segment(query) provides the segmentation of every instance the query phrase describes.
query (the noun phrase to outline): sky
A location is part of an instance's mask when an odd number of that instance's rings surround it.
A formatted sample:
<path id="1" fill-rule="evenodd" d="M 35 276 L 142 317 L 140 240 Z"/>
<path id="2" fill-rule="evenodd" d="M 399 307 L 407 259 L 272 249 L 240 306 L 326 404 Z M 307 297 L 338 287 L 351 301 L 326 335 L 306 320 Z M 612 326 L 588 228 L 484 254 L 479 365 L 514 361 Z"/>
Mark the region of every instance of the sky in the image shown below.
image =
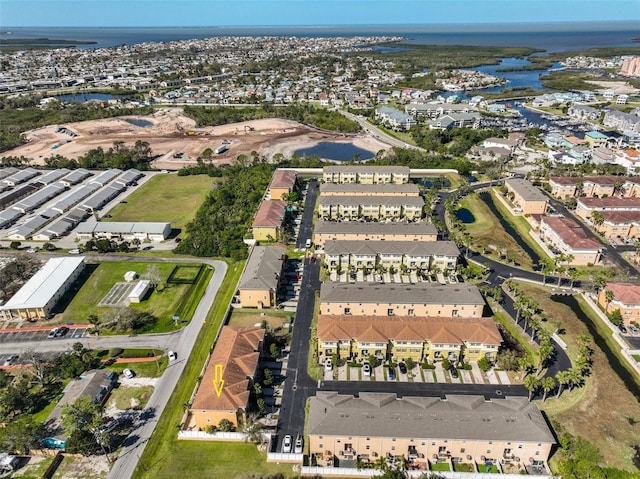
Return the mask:
<path id="1" fill-rule="evenodd" d="M 9 27 L 182 27 L 215 26 L 347 25 L 460 24 L 495 24 L 593 22 L 640 21 L 640 0 L 0 0 L 0 30 Z"/>

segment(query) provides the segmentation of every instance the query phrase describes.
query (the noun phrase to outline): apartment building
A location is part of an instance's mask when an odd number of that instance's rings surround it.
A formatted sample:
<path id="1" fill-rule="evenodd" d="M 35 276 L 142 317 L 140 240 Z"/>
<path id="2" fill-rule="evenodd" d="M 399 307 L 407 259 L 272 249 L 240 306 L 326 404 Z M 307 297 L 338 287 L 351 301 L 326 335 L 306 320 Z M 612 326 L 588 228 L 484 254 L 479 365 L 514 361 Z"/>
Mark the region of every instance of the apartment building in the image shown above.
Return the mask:
<path id="1" fill-rule="evenodd" d="M 428 470 L 429 463 L 447 462 L 451 461 L 481 464 L 492 463 L 513 463 L 519 466 L 535 466 L 544 467 L 556 442 L 552 431 L 536 404 L 528 401 L 527 397 L 509 397 L 487 400 L 484 396 L 462 395 L 447 395 L 443 397 L 399 397 L 394 393 L 378 393 L 360 392 L 358 397 L 327 391 L 319 391 L 311 398 L 308 419 L 309 450 L 312 461 L 320 465 L 331 467 L 354 465 L 359 461 L 373 463 L 379 457 L 406 459 L 411 468 Z"/>
<path id="2" fill-rule="evenodd" d="M 598 263 L 600 259 L 602 246 L 599 242 L 589 237 L 578 223 L 569 218 L 563 217 L 549 217 L 545 216 L 541 218 L 540 227 L 540 238 L 549 245 L 554 254 L 560 254 L 569 255 L 573 258 L 566 263 L 573 266 L 579 266 L 592 265 Z"/>
<path id="3" fill-rule="evenodd" d="M 591 218 L 592 212 L 614 212 L 633 211 L 640 210 L 640 198 L 636 197 L 630 198 L 611 197 L 599 198 L 588 198 L 578 198 L 575 213 L 578 216 L 586 220 Z"/>
<path id="4" fill-rule="evenodd" d="M 284 200 L 288 199 L 288 195 L 295 189 L 297 176 L 295 170 L 279 169 L 281 168 L 275 170 L 268 188 L 268 194 L 271 200 Z"/>
<path id="5" fill-rule="evenodd" d="M 374 184 L 393 183 L 397 184 L 408 183 L 410 174 L 410 168 L 401 166 L 377 166 L 343 165 L 331 165 L 323 168 L 323 182 L 328 183 L 353 183 Z"/>
<path id="6" fill-rule="evenodd" d="M 353 197 L 358 196 L 390 196 L 413 197 L 420 197 L 420 192 L 417 184 L 407 183 L 397 184 L 393 183 L 375 184 L 349 183 L 351 184 L 324 183 L 320 185 L 320 194 L 322 197 L 345 196 L 349 196 Z"/>
<path id="7" fill-rule="evenodd" d="M 623 319 L 626 324 L 633 322 L 640 322 L 640 285 L 633 283 L 608 283 L 605 288 L 601 290 L 598 296 L 598 303 L 607 313 L 619 309 Z M 613 292 L 613 299 L 608 302 L 608 291 Z"/>
<path id="8" fill-rule="evenodd" d="M 189 417 L 186 422 L 192 428 L 206 430 L 208 426 L 217 426 L 222 419 L 228 419 L 235 427 L 243 423 L 250 405 L 250 399 L 253 385 L 259 370 L 258 366 L 264 340 L 265 330 L 258 327 L 238 327 L 224 326 L 221 331 L 203 375 L 188 413 Z M 219 395 L 215 388 L 216 369 L 221 367 L 223 372 L 224 383 Z"/>
<path id="9" fill-rule="evenodd" d="M 277 293 L 282 277 L 282 272 L 286 258 L 286 252 L 284 248 L 276 246 L 255 246 L 252 251 L 240 280 L 238 292 L 242 307 L 247 307 L 266 308 L 275 306 L 277 297 Z"/>
<path id="10" fill-rule="evenodd" d="M 318 203 L 318 217 L 327 220 L 354 220 L 358 219 L 373 220 L 405 220 L 414 221 L 423 218 L 424 202 L 423 197 L 385 196 L 321 196 Z"/>
<path id="11" fill-rule="evenodd" d="M 252 234 L 254 239 L 258 241 L 277 241 L 280 235 L 286 216 L 286 212 L 287 202 L 280 200 L 266 200 L 261 203 L 252 224 Z"/>
<path id="12" fill-rule="evenodd" d="M 414 117 L 392 107 L 383 106 L 375 109 L 375 117 L 383 124 L 395 130 L 406 131 L 410 130 L 411 127 L 417 123 Z"/>
<path id="13" fill-rule="evenodd" d="M 381 360 L 403 361 L 410 358 L 417 364 L 426 360 L 432 363 L 446 358 L 454 363 L 463 362 L 475 362 L 484 357 L 493 361 L 503 340 L 495 324 L 490 318 L 460 318 L 396 317 L 385 318 L 381 321 L 378 316 L 319 315 L 318 319 L 317 332 L 317 352 L 321 362 L 337 353 L 340 359 L 350 361 L 365 360 L 371 355 Z"/>
<path id="14" fill-rule="evenodd" d="M 601 223 L 594 225 L 597 231 L 607 238 L 636 239 L 640 236 L 640 209 L 633 211 L 602 211 L 601 214 L 603 219 Z"/>
<path id="15" fill-rule="evenodd" d="M 323 248 L 327 242 L 333 240 L 356 241 L 384 241 L 391 242 L 395 241 L 408 242 L 432 242 L 437 240 L 438 232 L 436 227 L 432 223 L 420 222 L 337 222 L 320 220 L 315 224 L 313 240 L 316 246 Z"/>
<path id="16" fill-rule="evenodd" d="M 454 241 L 435 241 L 425 242 L 403 241 L 363 241 L 329 240 L 324 244 L 325 263 L 330 270 L 355 268 L 371 270 L 380 267 L 387 269 L 392 267 L 397 271 L 404 268 L 411 270 L 427 270 L 438 269 L 442 271 L 449 270 L 455 270 L 460 252 Z"/>
<path id="17" fill-rule="evenodd" d="M 514 207 L 514 214 L 545 214 L 548 200 L 546 196 L 541 191 L 526 180 L 518 178 L 510 178 L 505 181 L 505 185 Z"/>
<path id="18" fill-rule="evenodd" d="M 388 316 L 412 316 L 481 318 L 485 303 L 484 299 L 476 286 L 462 283 L 454 284 L 421 283 L 409 284 L 349 283 L 324 282 L 320 288 L 320 314 L 330 315 L 379 316 L 381 321 Z"/>
<path id="19" fill-rule="evenodd" d="M 600 176 L 596 177 L 550 177 L 549 181 L 552 191 L 552 195 L 561 199 L 572 197 L 602 197 L 611 196 L 634 197 L 640 195 L 640 179 L 632 177 L 610 176 Z"/>

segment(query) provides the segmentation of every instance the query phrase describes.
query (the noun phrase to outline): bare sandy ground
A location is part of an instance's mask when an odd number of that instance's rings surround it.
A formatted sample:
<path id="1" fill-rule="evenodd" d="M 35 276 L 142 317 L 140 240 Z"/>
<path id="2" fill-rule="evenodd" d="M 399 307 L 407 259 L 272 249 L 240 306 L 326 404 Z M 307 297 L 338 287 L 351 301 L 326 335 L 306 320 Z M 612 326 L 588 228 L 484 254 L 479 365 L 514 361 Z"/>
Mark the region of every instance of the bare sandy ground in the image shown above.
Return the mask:
<path id="1" fill-rule="evenodd" d="M 123 117 L 64 124 L 66 128 L 77 134 L 76 138 L 58 130 L 59 125 L 52 125 L 25 132 L 28 143 L 6 152 L 2 156 L 24 156 L 31 159 L 34 165 L 43 165 L 45 158 L 58 154 L 74 160 L 92 149 L 100 147 L 106 150 L 119 140 L 131 147 L 138 139 L 150 143 L 153 155 L 159 156 L 154 162 L 155 168 L 172 170 L 196 163 L 196 159 L 208 148 L 214 150 L 226 142 L 229 150 L 221 154 L 213 154 L 212 159 L 215 164 L 225 164 L 233 161 L 240 154 L 251 156 L 253 152 L 270 158 L 278 152 L 289 158 L 295 150 L 311 146 L 324 141 L 352 143 L 359 147 L 375 152 L 389 146 L 366 134 L 346 135 L 323 132 L 290 120 L 276 119 L 265 119 L 211 127 L 197 128 L 194 120 L 185 116 L 180 108 L 158 110 L 151 116 Z M 126 120 L 141 120 L 151 123 L 147 126 L 138 126 Z"/>
<path id="2" fill-rule="evenodd" d="M 616 95 L 623 94 L 636 95 L 640 90 L 634 87 L 628 83 L 623 81 L 598 81 L 588 80 L 585 82 L 596 85 L 600 87 L 598 91 L 600 94 L 607 90 L 612 90 Z"/>

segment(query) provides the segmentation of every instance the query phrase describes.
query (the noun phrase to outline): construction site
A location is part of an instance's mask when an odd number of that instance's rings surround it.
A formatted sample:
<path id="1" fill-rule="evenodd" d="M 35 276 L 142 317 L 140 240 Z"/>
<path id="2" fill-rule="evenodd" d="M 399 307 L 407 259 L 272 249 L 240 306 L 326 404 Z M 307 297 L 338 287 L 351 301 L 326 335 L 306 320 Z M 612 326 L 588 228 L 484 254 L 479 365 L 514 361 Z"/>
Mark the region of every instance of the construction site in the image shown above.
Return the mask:
<path id="1" fill-rule="evenodd" d="M 47 158 L 58 154 L 70 159 L 77 159 L 93 149 L 100 147 L 107 151 L 118 140 L 131 147 L 138 140 L 148 142 L 155 159 L 151 165 L 158 169 L 176 170 L 183 167 L 196 164 L 199 157 L 208 163 L 223 164 L 232 162 L 240 155 L 252 156 L 254 152 L 270 159 L 278 152 L 288 158 L 295 150 L 313 145 L 319 142 L 347 142 L 372 151 L 389 148 L 385 144 L 367 135 L 345 135 L 317 130 L 294 121 L 274 118 L 215 126 L 198 128 L 194 120 L 184 115 L 180 108 L 166 108 L 158 110 L 149 116 L 120 117 L 87 121 L 62 125 L 51 125 L 24 132 L 27 143 L 12 150 L 4 152 L 2 156 L 23 156 L 32 159 L 32 165 L 44 165 Z"/>

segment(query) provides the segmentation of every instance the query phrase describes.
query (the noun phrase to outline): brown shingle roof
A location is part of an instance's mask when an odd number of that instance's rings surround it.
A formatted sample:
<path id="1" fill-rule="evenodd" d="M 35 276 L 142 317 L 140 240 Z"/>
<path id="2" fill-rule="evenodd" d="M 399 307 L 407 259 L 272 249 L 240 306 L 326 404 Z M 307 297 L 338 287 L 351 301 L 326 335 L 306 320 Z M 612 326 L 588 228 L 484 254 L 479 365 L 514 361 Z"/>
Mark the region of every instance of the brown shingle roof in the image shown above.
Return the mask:
<path id="1" fill-rule="evenodd" d="M 614 300 L 627 306 L 640 305 L 640 285 L 632 283 L 608 283 L 605 289 L 614 292 Z"/>
<path id="2" fill-rule="evenodd" d="M 285 201 L 275 200 L 268 200 L 262 202 L 253 222 L 252 227 L 279 227 L 282 225 L 285 214 L 285 209 L 287 204 Z"/>
<path id="3" fill-rule="evenodd" d="M 287 188 L 291 189 L 294 187 L 296 179 L 296 172 L 292 170 L 278 169 L 274 172 L 269 188 Z"/>
<path id="4" fill-rule="evenodd" d="M 317 334 L 319 341 L 357 340 L 362 341 L 385 341 L 390 339 L 403 340 L 430 340 L 435 343 L 459 344 L 465 341 L 499 345 L 503 340 L 494 322 L 488 318 L 455 318 L 405 317 L 397 316 L 389 317 L 367 316 L 333 315 L 320 315 L 318 319 Z"/>
<path id="5" fill-rule="evenodd" d="M 640 208 L 640 198 L 635 197 L 631 198 L 622 198 L 610 196 L 611 197 L 599 198 L 592 197 L 579 198 L 578 202 L 588 208 L 620 207 L 633 208 Z"/>
<path id="6" fill-rule="evenodd" d="M 550 227 L 562 240 L 565 244 L 576 250 L 598 250 L 603 246 L 598 242 L 588 237 L 584 231 L 577 222 L 569 218 L 563 217 L 543 217 L 542 221 Z"/>
<path id="7" fill-rule="evenodd" d="M 257 327 L 238 327 L 224 326 L 222 330 L 206 368 L 192 404 L 192 409 L 197 410 L 236 411 L 247 408 L 250 394 L 250 383 L 256 371 L 260 355 L 257 350 L 264 339 L 265 331 Z M 217 396 L 214 386 L 215 366 L 222 364 L 224 384 L 221 395 Z"/>
<path id="8" fill-rule="evenodd" d="M 636 223 L 640 222 L 640 211 L 636 210 L 637 211 L 605 211 L 601 212 L 605 222 L 614 224 L 627 223 Z"/>

